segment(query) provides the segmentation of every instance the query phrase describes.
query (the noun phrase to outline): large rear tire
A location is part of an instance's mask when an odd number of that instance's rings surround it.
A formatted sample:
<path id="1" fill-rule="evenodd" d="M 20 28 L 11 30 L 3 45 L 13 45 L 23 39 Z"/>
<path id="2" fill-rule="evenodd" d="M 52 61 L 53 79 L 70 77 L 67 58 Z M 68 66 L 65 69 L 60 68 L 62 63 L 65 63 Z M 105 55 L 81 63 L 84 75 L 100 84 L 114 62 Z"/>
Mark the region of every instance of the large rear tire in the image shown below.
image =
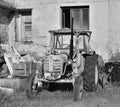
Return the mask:
<path id="1" fill-rule="evenodd" d="M 34 84 L 35 75 L 37 74 L 34 73 L 32 74 L 27 78 L 26 87 L 27 85 L 26 90 L 26 95 L 29 99 L 33 99 L 36 98 L 36 97 L 38 93 L 38 84 Z"/>
<path id="2" fill-rule="evenodd" d="M 83 85 L 85 90 L 90 91 L 95 91 L 97 89 L 98 85 L 99 77 L 98 62 L 98 56 L 99 55 L 95 54 L 92 56 L 87 56 L 85 61 L 85 65 L 83 79 Z"/>

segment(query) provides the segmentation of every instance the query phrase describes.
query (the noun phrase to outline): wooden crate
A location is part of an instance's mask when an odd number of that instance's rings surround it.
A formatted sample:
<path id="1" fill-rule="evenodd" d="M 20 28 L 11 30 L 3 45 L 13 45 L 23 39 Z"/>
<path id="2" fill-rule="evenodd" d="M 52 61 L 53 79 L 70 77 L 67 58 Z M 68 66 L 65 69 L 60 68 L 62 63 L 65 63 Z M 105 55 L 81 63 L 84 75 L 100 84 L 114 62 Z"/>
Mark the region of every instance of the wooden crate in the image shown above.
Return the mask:
<path id="1" fill-rule="evenodd" d="M 19 64 L 15 63 L 13 63 L 13 73 L 14 71 L 13 75 L 18 76 L 27 76 L 32 73 L 35 72 L 36 68 L 37 70 L 37 63 L 27 62 L 20 62 Z"/>
<path id="2" fill-rule="evenodd" d="M 20 62 L 17 60 L 12 60 L 15 58 L 11 57 L 11 55 L 10 54 L 6 54 L 5 56 L 4 54 L 4 58 L 8 68 L 10 72 L 10 75 L 15 76 L 27 76 L 33 72 L 35 72 L 35 71 L 37 68 L 37 63 L 31 62 L 33 61 Z"/>

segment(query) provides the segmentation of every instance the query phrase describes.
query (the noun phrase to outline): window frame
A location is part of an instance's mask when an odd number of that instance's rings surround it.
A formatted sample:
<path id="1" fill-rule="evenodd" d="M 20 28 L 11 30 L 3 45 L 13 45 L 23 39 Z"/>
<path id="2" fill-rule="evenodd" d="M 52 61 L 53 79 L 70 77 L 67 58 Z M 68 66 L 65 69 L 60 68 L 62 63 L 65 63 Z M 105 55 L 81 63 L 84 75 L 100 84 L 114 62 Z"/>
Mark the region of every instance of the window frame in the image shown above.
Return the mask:
<path id="1" fill-rule="evenodd" d="M 31 41 L 32 40 L 28 40 L 24 39 L 27 38 L 27 32 L 25 30 L 25 17 L 29 16 L 28 17 L 30 16 L 31 17 L 30 21 L 31 19 L 31 34 L 30 34 L 32 38 L 32 8 L 28 8 L 30 9 L 17 9 L 16 14 L 17 18 L 16 16 L 16 23 L 21 23 L 19 26 L 19 24 L 15 25 L 20 27 L 17 27 L 18 33 L 14 36 L 16 36 L 15 39 L 16 37 L 15 41 L 18 42 L 24 42 L 22 43 L 27 42 Z M 19 16 L 21 19 L 20 18 L 19 22 L 18 21 Z M 23 20 L 24 18 L 24 22 Z M 25 33 L 26 33 L 26 34 L 25 35 Z"/>
<path id="2" fill-rule="evenodd" d="M 63 14 L 63 9 L 72 9 L 70 10 L 75 9 L 79 9 L 88 8 L 88 31 L 90 28 L 90 6 L 88 5 L 83 5 L 81 6 L 60 6 L 61 12 L 61 28 L 64 28 L 64 24 L 62 23 L 64 23 Z M 72 19 L 70 14 L 70 29 L 71 27 L 71 19 Z M 71 15 L 71 12 L 70 13 Z"/>

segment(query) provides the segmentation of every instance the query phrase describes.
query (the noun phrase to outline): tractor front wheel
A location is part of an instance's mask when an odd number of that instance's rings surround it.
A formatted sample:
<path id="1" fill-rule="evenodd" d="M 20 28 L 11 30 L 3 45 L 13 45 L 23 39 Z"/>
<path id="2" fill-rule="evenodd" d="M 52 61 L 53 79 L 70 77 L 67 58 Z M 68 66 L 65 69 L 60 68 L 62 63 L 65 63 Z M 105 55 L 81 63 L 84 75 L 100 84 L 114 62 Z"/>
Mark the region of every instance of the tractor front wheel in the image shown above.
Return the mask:
<path id="1" fill-rule="evenodd" d="M 29 99 L 33 99 L 37 96 L 38 92 L 38 84 L 34 83 L 35 78 L 36 74 L 37 73 L 35 73 L 31 74 L 27 79 L 26 86 L 27 86 L 26 89 L 26 94 Z"/>

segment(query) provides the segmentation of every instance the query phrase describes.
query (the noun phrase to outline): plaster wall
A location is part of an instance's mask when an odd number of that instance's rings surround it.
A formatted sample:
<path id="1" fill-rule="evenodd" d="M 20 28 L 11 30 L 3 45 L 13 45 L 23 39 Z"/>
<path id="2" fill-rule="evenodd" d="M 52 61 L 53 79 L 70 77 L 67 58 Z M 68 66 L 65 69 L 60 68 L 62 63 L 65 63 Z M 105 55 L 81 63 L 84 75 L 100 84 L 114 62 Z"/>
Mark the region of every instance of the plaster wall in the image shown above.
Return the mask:
<path id="1" fill-rule="evenodd" d="M 91 40 L 90 45 L 91 43 L 91 48 L 97 52 L 98 54 L 102 55 L 105 60 L 107 60 L 109 57 L 110 52 L 115 53 L 119 48 L 120 43 L 119 41 L 120 37 L 119 36 L 120 32 L 119 28 L 120 30 L 120 14 L 118 14 L 120 9 L 120 1 L 118 0 L 110 1 L 112 0 L 33 0 L 21 0 L 21 3 L 25 2 L 26 6 L 20 6 L 19 4 L 18 8 L 22 8 L 22 7 L 26 8 L 31 7 L 33 8 L 32 15 L 32 28 L 33 38 L 32 38 L 35 43 L 43 44 L 45 45 L 49 45 L 50 34 L 47 32 L 50 30 L 57 29 L 61 28 L 61 6 L 78 6 L 89 5 L 90 12 L 89 17 L 90 15 L 89 21 L 90 19 L 90 29 L 92 32 Z"/>
<path id="2" fill-rule="evenodd" d="M 120 8 L 120 1 L 118 0 L 119 1 L 114 1 L 110 0 L 112 1 L 109 3 L 109 17 L 108 15 L 109 19 L 109 36 L 107 45 L 109 50 L 109 53 L 113 54 L 117 52 L 120 52 L 120 16 L 119 12 Z"/>

